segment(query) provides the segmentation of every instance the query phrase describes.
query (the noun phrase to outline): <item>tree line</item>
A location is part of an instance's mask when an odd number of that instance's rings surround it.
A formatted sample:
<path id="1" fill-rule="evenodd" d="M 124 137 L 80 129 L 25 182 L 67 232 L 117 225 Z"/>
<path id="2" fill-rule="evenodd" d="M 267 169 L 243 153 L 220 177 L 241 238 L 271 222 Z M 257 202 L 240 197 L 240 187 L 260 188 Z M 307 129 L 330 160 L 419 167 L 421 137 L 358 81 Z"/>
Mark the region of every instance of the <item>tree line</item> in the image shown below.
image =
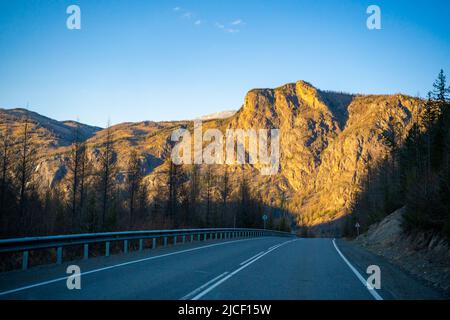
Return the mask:
<path id="1" fill-rule="evenodd" d="M 280 214 L 264 205 L 258 195 L 251 191 L 244 168 L 236 186 L 228 166 L 219 167 L 211 165 L 176 165 L 168 159 L 154 173 L 155 181 L 149 181 L 145 156 L 134 149 L 125 154 L 118 153 L 114 145 L 114 133 L 109 124 L 105 131 L 103 142 L 99 145 L 89 145 L 82 137 L 79 126 L 74 127 L 72 144 L 64 156 L 64 164 L 58 170 L 63 177 L 47 186 L 40 181 L 39 165 L 46 160 L 38 151 L 38 144 L 31 132 L 32 121 L 27 114 L 21 123 L 21 130 L 19 134 L 13 134 L 8 124 L 0 133 L 0 207 L 1 237 L 17 236 L 146 229 L 193 227 L 263 227 L 262 214 L 269 213 L 267 227 L 288 231 L 289 225 L 286 214 Z M 125 164 L 119 167 L 120 156 Z"/>
<path id="2" fill-rule="evenodd" d="M 390 152 L 378 165 L 369 167 L 362 189 L 355 200 L 350 217 L 347 221 L 345 231 L 347 235 L 354 235 L 355 231 L 354 225 L 358 221 L 364 229 L 371 224 L 379 221 L 389 214 L 400 208 L 405 207 L 405 212 L 403 216 L 403 227 L 405 231 L 418 230 L 436 232 L 446 236 L 450 241 L 450 107 L 450 88 L 447 87 L 445 73 L 441 70 L 426 100 L 423 100 L 412 126 L 403 140 L 399 125 L 391 124 L 390 128 L 383 133 L 383 140 Z"/>

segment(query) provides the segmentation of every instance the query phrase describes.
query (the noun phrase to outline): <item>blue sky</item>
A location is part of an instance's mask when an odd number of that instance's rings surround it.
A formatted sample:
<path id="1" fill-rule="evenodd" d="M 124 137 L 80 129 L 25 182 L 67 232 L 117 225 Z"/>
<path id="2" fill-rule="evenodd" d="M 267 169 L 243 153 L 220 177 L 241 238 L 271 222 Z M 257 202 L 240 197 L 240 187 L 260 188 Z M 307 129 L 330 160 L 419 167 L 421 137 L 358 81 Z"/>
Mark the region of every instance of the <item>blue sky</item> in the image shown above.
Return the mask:
<path id="1" fill-rule="evenodd" d="M 222 110 L 240 108 L 247 90 L 260 87 L 273 87 L 303 79 L 322 89 L 367 93 L 404 93 L 425 96 L 440 69 L 450 74 L 450 1 L 377 1 L 373 1 L 231 0 L 86 0 L 82 1 L 34 0 L 0 0 L 0 106 L 8 108 L 30 105 L 30 109 L 59 120 L 78 119 L 82 122 L 102 126 L 110 119 L 112 124 L 126 121 L 188 119 Z M 382 30 L 366 29 L 366 7 L 375 3 L 381 8 Z M 81 7 L 81 30 L 67 30 L 66 25 L 66 7 L 75 3 Z"/>

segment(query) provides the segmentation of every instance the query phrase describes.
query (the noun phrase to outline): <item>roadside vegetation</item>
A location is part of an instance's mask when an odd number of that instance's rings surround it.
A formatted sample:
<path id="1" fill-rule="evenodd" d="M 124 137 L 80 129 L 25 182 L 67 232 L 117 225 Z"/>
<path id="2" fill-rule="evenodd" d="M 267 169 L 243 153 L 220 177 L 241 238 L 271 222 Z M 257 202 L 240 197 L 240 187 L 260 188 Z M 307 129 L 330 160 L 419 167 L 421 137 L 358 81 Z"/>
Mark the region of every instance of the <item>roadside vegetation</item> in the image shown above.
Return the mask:
<path id="1" fill-rule="evenodd" d="M 363 229 L 367 229 L 371 224 L 379 221 L 396 210 L 402 207 L 406 209 L 403 218 L 403 227 L 405 231 L 427 231 L 444 235 L 450 242 L 450 89 L 447 85 L 445 73 L 441 70 L 426 100 L 423 100 L 418 117 L 414 122 L 406 137 L 402 137 L 402 132 L 396 130 L 395 123 L 383 137 L 384 143 L 389 147 L 390 151 L 379 164 L 368 169 L 361 191 L 356 198 L 349 217 L 346 222 L 345 234 L 352 236 L 356 235 L 354 226 L 358 221 Z"/>

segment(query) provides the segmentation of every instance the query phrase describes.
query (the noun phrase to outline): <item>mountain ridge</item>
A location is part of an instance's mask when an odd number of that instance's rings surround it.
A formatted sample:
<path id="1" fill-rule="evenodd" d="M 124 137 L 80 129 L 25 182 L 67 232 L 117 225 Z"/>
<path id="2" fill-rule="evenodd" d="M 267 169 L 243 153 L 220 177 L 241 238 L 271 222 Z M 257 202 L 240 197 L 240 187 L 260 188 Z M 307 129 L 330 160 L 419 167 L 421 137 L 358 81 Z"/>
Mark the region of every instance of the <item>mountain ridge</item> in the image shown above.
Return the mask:
<path id="1" fill-rule="evenodd" d="M 218 128 L 222 130 L 237 128 L 244 129 L 280 129 L 280 171 L 278 175 L 266 177 L 260 175 L 258 165 L 246 165 L 232 168 L 233 179 L 232 194 L 237 195 L 239 186 L 239 176 L 247 175 L 251 192 L 258 196 L 264 204 L 273 207 L 281 207 L 294 215 L 298 225 L 314 225 L 337 219 L 345 215 L 369 167 L 390 153 L 382 137 L 394 123 L 402 128 L 402 138 L 406 135 L 414 120 L 421 100 L 401 94 L 389 95 L 359 95 L 328 91 L 322 91 L 306 81 L 298 81 L 274 88 L 256 89 L 249 90 L 240 109 L 229 117 L 204 121 L 204 128 Z M 183 127 L 192 130 L 192 120 L 155 122 L 149 121 L 121 123 L 110 127 L 119 168 L 125 168 L 128 155 L 135 149 L 146 161 L 146 183 L 157 190 L 162 181 L 158 172 L 167 169 L 171 145 L 170 136 L 174 129 Z M 56 173 L 65 172 L 61 168 L 67 166 L 67 154 L 70 144 L 63 142 L 45 145 L 52 150 L 46 160 L 45 149 L 40 167 L 43 185 L 54 186 L 63 181 L 64 177 L 56 177 Z M 95 153 L 105 142 L 107 128 L 94 131 L 85 141 L 91 150 L 90 157 L 96 163 Z M 153 201 L 158 192 L 149 191 L 149 201 Z M 215 168 L 217 176 L 223 175 L 224 168 Z"/>

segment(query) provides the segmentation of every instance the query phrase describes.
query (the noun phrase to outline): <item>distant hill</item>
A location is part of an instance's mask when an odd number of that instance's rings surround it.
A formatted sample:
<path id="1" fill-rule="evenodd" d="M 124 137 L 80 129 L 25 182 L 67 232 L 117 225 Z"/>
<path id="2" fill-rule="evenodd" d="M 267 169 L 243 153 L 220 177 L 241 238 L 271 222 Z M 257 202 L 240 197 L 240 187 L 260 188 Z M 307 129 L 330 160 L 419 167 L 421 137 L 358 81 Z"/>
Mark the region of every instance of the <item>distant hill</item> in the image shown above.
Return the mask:
<path id="1" fill-rule="evenodd" d="M 13 129 L 19 130 L 20 125 L 25 122 L 27 116 L 30 123 L 30 130 L 32 134 L 36 138 L 36 142 L 42 146 L 57 147 L 70 145 L 74 138 L 74 127 L 78 125 L 79 129 L 79 138 L 84 141 L 92 137 L 98 131 L 102 130 L 102 128 L 82 124 L 75 121 L 58 121 L 41 115 L 35 112 L 20 108 L 10 109 L 4 109 L 0 108 L 0 123 L 3 128 L 9 125 Z"/>

